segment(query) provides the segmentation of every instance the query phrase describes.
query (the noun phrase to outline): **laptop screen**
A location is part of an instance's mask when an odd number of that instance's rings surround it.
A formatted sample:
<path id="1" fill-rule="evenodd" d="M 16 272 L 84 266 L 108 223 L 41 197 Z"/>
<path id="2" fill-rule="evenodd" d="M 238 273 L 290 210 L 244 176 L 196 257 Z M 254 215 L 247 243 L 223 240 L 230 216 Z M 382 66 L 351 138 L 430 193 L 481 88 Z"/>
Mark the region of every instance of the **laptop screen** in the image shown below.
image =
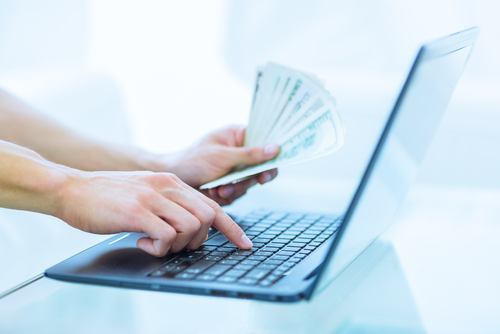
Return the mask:
<path id="1" fill-rule="evenodd" d="M 478 29 L 463 31 L 459 36 L 450 36 L 422 47 L 417 57 L 378 143 L 345 216 L 344 222 L 332 244 L 316 283 L 315 294 L 321 292 L 340 272 L 348 264 L 358 255 L 390 225 L 410 186 L 416 175 L 430 145 L 469 56 L 472 42 Z"/>

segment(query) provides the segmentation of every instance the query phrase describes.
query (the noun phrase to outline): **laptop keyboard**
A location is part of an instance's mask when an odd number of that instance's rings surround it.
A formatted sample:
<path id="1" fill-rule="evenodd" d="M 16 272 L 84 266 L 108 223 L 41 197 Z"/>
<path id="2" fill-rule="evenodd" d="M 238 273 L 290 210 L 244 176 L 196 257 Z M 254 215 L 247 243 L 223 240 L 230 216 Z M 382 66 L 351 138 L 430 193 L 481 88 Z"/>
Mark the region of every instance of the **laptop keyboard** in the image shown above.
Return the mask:
<path id="1" fill-rule="evenodd" d="M 269 287 L 285 276 L 300 262 L 325 242 L 331 238 L 341 223 L 341 217 L 337 217 L 325 215 L 258 211 L 254 211 L 240 220 L 238 224 L 253 242 L 253 248 L 249 250 L 238 249 L 221 234 L 217 232 L 197 250 L 184 250 L 180 252 L 167 255 L 168 261 L 150 273 L 149 276 L 201 281 L 212 281 Z"/>

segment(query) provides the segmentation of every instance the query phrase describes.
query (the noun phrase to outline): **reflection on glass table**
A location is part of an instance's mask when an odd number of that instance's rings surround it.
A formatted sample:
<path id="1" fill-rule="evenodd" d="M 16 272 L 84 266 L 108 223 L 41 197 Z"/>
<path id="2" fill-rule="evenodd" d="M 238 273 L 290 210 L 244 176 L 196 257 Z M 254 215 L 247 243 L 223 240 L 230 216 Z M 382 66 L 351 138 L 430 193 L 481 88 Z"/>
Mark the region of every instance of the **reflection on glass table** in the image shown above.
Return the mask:
<path id="1" fill-rule="evenodd" d="M 324 288 L 312 301 L 287 304 L 267 302 L 134 290 L 60 282 L 43 277 L 0 299 L 0 333 L 30 333 L 35 332 L 68 333 L 114 332 L 127 333 L 331 333 L 424 333 L 423 325 L 408 284 L 392 244 L 377 239 L 330 284 Z"/>

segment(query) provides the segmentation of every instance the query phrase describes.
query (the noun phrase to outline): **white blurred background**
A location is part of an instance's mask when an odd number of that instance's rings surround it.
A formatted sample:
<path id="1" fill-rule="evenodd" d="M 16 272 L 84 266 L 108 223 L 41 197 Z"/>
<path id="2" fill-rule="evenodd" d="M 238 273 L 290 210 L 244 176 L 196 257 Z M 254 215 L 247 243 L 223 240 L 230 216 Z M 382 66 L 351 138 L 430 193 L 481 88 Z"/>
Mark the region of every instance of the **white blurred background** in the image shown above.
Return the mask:
<path id="1" fill-rule="evenodd" d="M 2 0 L 0 4 L 0 86 L 13 92 L 74 129 L 109 140 L 132 143 L 156 152 L 165 152 L 182 148 L 207 132 L 229 123 L 246 123 L 248 115 L 256 66 L 273 61 L 315 73 L 326 81 L 328 89 L 337 97 L 339 111 L 347 126 L 346 147 L 331 156 L 281 170 L 279 178 L 268 185 L 253 190 L 234 207 L 265 206 L 269 198 L 277 199 L 275 207 L 314 210 L 341 210 L 346 204 L 419 47 L 424 42 L 476 25 L 480 26 L 481 32 L 472 56 L 418 178 L 417 187 L 450 194 L 492 194 L 498 198 L 500 161 L 500 42 L 500 2 L 484 0 L 433 0 L 405 1 L 391 0 L 227 1 L 208 1 Z M 76 231 L 52 218 L 30 213 L 0 210 L 0 264 L 4 274 L 0 278 L 0 292 L 10 287 L 104 238 Z M 302 208 L 300 196 L 325 193 L 315 207 Z M 295 201 L 284 203 L 278 200 L 283 192 L 298 193 Z"/>

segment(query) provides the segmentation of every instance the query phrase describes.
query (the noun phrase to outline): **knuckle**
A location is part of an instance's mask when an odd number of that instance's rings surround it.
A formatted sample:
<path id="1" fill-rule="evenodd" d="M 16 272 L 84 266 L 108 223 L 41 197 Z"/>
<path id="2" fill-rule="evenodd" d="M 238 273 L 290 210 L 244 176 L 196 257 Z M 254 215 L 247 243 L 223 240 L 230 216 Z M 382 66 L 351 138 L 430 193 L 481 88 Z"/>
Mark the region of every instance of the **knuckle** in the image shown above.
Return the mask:
<path id="1" fill-rule="evenodd" d="M 160 188 L 169 187 L 175 187 L 180 179 L 175 175 L 171 173 L 154 173 L 148 177 L 148 182 L 151 186 Z"/>
<path id="2" fill-rule="evenodd" d="M 201 226 L 208 226 L 212 224 L 215 218 L 216 214 L 216 212 L 209 206 L 207 206 L 207 207 L 203 209 L 203 213 L 201 214 L 201 218 L 200 220 Z"/>
<path id="3" fill-rule="evenodd" d="M 166 223 L 165 226 L 163 228 L 162 234 L 164 235 L 164 239 L 167 243 L 171 244 L 175 239 L 177 235 L 177 234 L 174 229 L 169 226 Z"/>
<path id="4" fill-rule="evenodd" d="M 194 217 L 190 218 L 186 226 L 185 230 L 186 234 L 191 235 L 195 234 L 196 233 L 200 230 L 201 226 L 201 223 L 196 217 L 192 216 Z"/>
<path id="5" fill-rule="evenodd" d="M 172 173 L 165 173 L 167 174 L 163 174 L 169 179 L 170 182 L 174 182 L 177 183 L 181 181 L 179 177 L 176 175 Z"/>
<path id="6" fill-rule="evenodd" d="M 214 211 L 214 217 L 215 219 L 215 214 L 221 209 L 220 205 L 214 200 L 209 198 L 207 198 L 207 203 L 210 208 Z"/>

